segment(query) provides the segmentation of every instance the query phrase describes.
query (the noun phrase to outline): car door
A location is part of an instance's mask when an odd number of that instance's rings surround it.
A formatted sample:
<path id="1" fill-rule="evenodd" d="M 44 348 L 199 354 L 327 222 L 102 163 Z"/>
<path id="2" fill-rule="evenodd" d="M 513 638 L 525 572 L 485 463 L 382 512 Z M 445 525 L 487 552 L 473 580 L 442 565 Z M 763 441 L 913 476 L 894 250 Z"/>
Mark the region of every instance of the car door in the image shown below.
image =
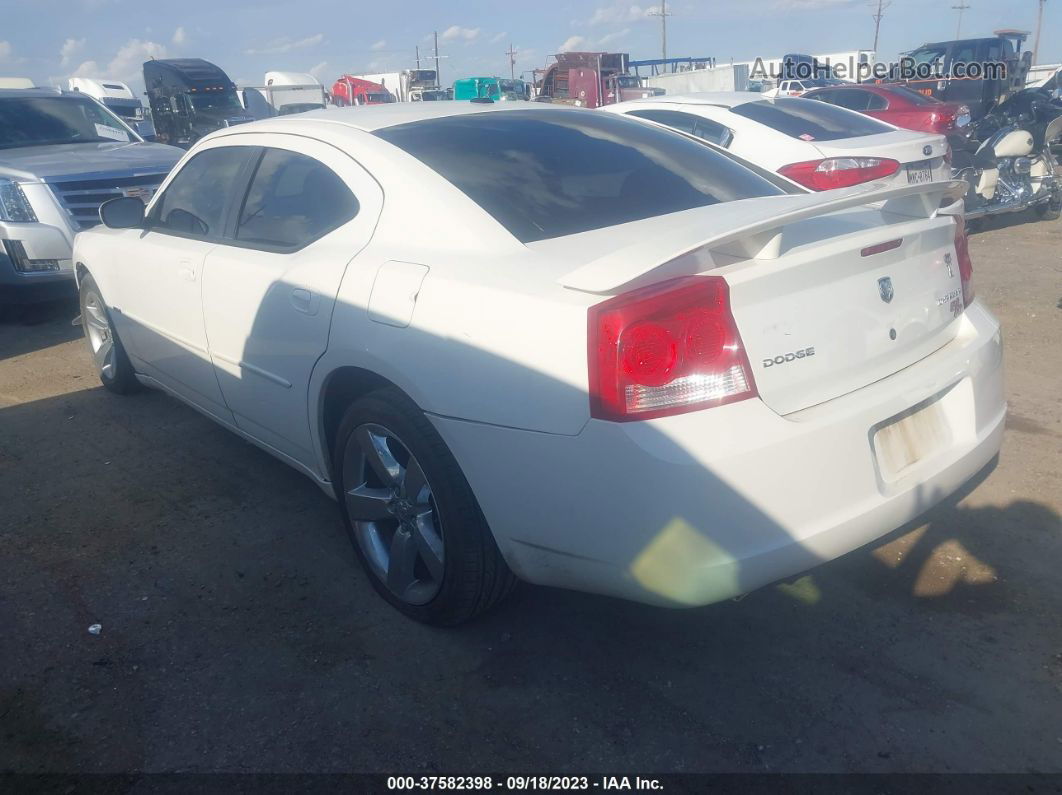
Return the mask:
<path id="1" fill-rule="evenodd" d="M 326 348 L 333 306 L 347 266 L 370 240 L 382 206 L 382 192 L 376 181 L 347 154 L 321 141 L 279 134 L 240 135 L 259 146 L 245 196 L 229 227 L 231 239 L 209 252 L 204 268 L 203 311 L 211 356 L 224 399 L 240 429 L 296 461 L 311 465 L 313 460 L 307 394 L 311 370 Z"/>
<path id="2" fill-rule="evenodd" d="M 137 370 L 210 413 L 231 422 L 210 359 L 202 313 L 201 278 L 205 258 L 222 237 L 226 214 L 240 192 L 240 180 L 247 163 L 248 150 L 241 147 L 214 147 L 200 152 L 187 161 L 165 186 L 149 208 L 144 229 L 126 250 L 124 261 L 116 264 L 121 273 L 117 281 L 120 291 L 115 314 L 117 327 Z"/>

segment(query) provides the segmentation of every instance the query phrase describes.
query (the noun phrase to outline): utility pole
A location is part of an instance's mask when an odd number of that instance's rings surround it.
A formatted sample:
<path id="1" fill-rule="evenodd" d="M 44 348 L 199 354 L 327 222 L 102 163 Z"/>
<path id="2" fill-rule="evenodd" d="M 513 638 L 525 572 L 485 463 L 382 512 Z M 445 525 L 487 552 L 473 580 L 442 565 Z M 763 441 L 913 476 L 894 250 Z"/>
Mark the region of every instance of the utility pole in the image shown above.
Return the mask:
<path id="1" fill-rule="evenodd" d="M 420 67 L 420 64 L 419 45 L 415 45 L 416 57 L 416 62 L 417 68 L 419 71 Z"/>
<path id="2" fill-rule="evenodd" d="M 880 23 L 884 15 L 884 11 L 891 5 L 892 0 L 877 0 L 876 7 L 876 13 L 872 14 L 875 24 L 875 29 L 873 50 L 876 54 L 878 47 Z"/>
<path id="3" fill-rule="evenodd" d="M 433 31 L 434 43 L 434 55 L 436 70 L 436 82 L 438 85 L 442 85 L 440 78 L 439 56 L 438 43 L 438 36 L 437 31 Z"/>
<path id="4" fill-rule="evenodd" d="M 1044 7 L 1047 0 L 1039 0 L 1038 7 L 1038 13 L 1036 30 L 1033 49 L 1032 65 L 1036 65 L 1039 63 L 1038 58 L 1038 54 Z"/>
<path id="5" fill-rule="evenodd" d="M 666 72 L 667 46 L 666 17 L 672 15 L 667 11 L 666 4 L 666 0 L 661 0 L 661 4 L 660 9 L 649 13 L 650 16 L 659 16 L 661 20 L 662 52 L 662 59 L 665 63 L 661 63 L 661 69 Z"/>
<path id="6" fill-rule="evenodd" d="M 510 60 L 510 64 L 511 78 L 515 80 L 515 55 L 519 52 L 514 49 L 510 41 L 509 48 L 506 52 Z"/>
<path id="7" fill-rule="evenodd" d="M 972 7 L 960 1 L 958 5 L 953 5 L 951 8 L 959 11 L 956 33 L 956 39 L 960 38 L 962 19 L 964 10 Z"/>

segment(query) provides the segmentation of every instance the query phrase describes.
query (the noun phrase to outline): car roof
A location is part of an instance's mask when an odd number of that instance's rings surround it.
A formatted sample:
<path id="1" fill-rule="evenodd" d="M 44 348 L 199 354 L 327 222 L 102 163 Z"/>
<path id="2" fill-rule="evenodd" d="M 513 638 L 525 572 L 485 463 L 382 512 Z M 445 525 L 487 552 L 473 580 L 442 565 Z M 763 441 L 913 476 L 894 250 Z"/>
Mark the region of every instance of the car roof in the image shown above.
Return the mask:
<path id="1" fill-rule="evenodd" d="M 402 124 L 454 116 L 508 111 L 522 109 L 566 109 L 572 112 L 590 112 L 583 109 L 525 101 L 486 102 L 466 101 L 444 101 L 440 102 L 403 102 L 338 108 L 332 107 L 288 117 L 282 121 L 278 118 L 269 120 L 286 125 L 303 125 L 316 126 L 322 123 L 338 124 L 370 132 Z"/>

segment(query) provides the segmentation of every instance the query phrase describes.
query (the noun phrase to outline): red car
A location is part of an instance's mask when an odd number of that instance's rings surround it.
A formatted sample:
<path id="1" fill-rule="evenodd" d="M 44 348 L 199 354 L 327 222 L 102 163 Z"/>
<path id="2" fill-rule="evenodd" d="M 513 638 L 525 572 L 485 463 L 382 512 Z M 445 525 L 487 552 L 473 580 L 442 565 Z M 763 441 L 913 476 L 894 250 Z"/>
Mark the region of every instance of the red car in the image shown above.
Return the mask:
<path id="1" fill-rule="evenodd" d="M 970 122 L 970 112 L 966 105 L 944 102 L 901 86 L 889 85 L 845 84 L 814 89 L 803 94 L 804 98 L 819 100 L 865 114 L 901 128 L 945 134 L 958 131 Z"/>

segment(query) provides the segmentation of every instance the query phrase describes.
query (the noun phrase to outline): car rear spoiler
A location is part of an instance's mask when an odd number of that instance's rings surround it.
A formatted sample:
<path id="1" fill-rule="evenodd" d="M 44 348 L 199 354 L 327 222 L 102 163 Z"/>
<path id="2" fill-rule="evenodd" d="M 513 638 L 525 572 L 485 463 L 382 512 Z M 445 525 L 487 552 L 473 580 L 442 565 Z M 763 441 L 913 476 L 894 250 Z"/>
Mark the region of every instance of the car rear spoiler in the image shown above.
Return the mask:
<path id="1" fill-rule="evenodd" d="M 776 196 L 705 206 L 625 225 L 646 230 L 629 244 L 607 253 L 561 276 L 557 281 L 564 287 L 592 293 L 607 293 L 652 272 L 655 278 L 689 272 L 689 262 L 683 255 L 702 252 L 746 259 L 774 259 L 781 255 L 785 228 L 794 223 L 843 209 L 881 203 L 880 211 L 898 221 L 914 218 L 931 218 L 943 212 L 955 212 L 954 204 L 961 200 L 967 189 L 966 182 L 951 180 L 893 187 L 872 183 L 819 193 Z"/>

